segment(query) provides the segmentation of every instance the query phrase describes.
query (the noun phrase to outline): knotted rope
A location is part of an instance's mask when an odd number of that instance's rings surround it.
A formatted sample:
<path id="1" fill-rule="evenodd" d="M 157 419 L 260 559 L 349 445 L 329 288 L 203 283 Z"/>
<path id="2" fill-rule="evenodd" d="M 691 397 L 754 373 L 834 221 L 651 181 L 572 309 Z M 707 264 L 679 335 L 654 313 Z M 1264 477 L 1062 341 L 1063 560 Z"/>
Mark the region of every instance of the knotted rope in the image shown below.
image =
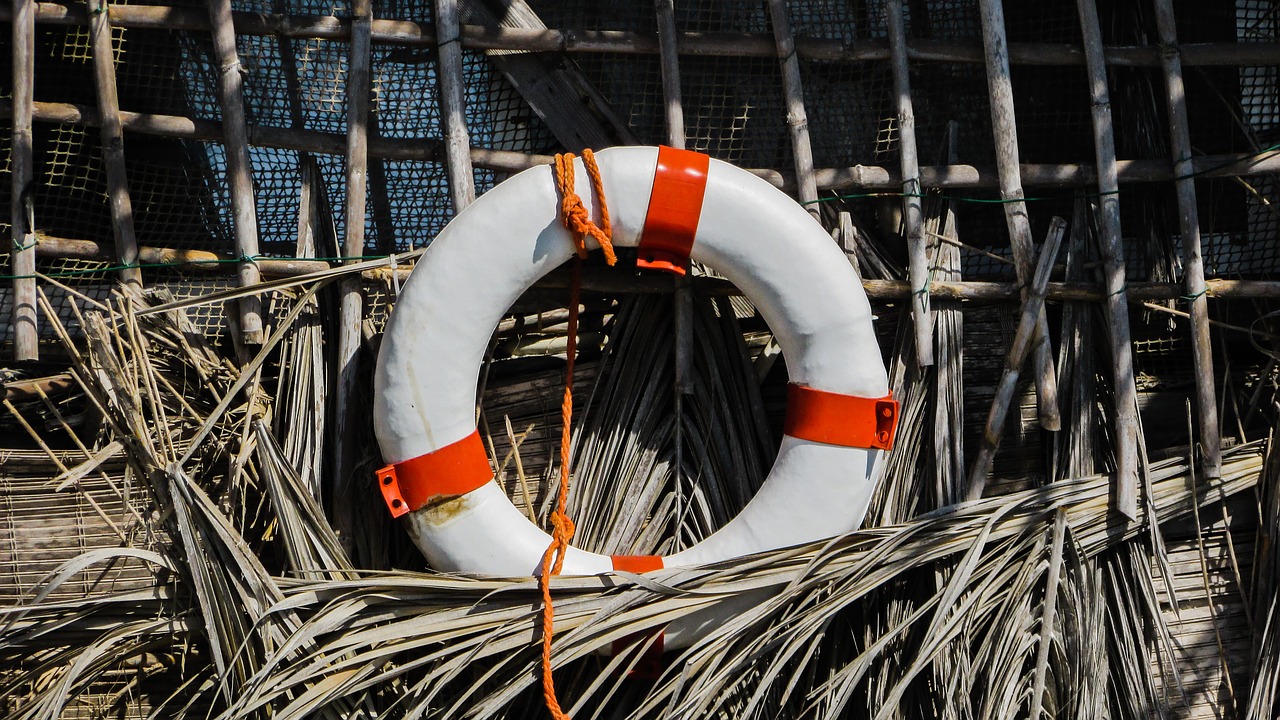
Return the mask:
<path id="1" fill-rule="evenodd" d="M 550 587 L 550 577 L 561 572 L 569 543 L 575 532 L 575 525 L 565 512 L 570 480 L 570 453 L 573 404 L 572 389 L 575 360 L 581 280 L 581 260 L 586 257 L 585 237 L 591 237 L 599 243 L 609 265 L 615 265 L 616 259 L 611 240 L 611 225 L 598 166 L 591 150 L 585 149 L 582 155 L 600 211 L 600 225 L 595 224 L 574 189 L 574 155 L 568 154 L 556 155 L 554 169 L 556 184 L 561 196 L 560 220 L 574 240 L 576 253 L 572 275 L 567 333 L 565 384 L 562 407 L 559 490 L 556 506 L 550 518 L 553 529 L 551 542 L 543 556 L 539 582 L 543 603 L 542 628 L 542 676 L 544 701 L 553 720 L 571 720 L 559 705 L 554 686 L 551 658 L 554 610 Z"/>

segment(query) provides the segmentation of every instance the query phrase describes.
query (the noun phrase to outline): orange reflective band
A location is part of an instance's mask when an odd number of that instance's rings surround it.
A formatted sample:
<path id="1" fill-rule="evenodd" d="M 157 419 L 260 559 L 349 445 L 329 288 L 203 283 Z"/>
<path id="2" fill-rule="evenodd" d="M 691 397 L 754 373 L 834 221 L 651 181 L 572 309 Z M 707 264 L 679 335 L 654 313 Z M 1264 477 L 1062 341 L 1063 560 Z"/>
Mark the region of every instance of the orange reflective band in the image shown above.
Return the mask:
<path id="1" fill-rule="evenodd" d="M 611 555 L 613 570 L 620 570 L 625 572 L 640 573 L 664 568 L 664 563 L 661 556 L 645 555 Z"/>
<path id="2" fill-rule="evenodd" d="M 896 430 L 899 403 L 890 396 L 876 399 L 844 395 L 792 384 L 788 388 L 787 414 L 784 432 L 791 437 L 840 446 L 891 450 Z"/>
<path id="3" fill-rule="evenodd" d="M 710 158 L 704 154 L 662 146 L 658 150 L 657 165 L 644 227 L 638 249 L 637 267 L 663 270 L 681 275 L 685 274 L 699 221 L 705 192 Z"/>
<path id="4" fill-rule="evenodd" d="M 493 473 L 477 429 L 465 438 L 427 454 L 387 466 L 377 471 L 379 486 L 392 516 L 396 518 L 421 508 L 436 498 L 464 495 L 482 486 L 493 478 Z"/>

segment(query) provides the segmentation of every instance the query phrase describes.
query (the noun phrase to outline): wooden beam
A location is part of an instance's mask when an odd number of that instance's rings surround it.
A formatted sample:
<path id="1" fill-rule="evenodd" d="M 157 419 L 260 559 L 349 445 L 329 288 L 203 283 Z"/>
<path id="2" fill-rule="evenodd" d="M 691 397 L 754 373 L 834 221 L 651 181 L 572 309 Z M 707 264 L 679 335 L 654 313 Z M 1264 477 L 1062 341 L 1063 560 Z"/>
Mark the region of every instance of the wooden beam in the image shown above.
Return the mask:
<path id="1" fill-rule="evenodd" d="M 103 0 L 86 0 L 90 16 L 90 34 L 98 109 L 101 122 L 100 132 L 118 264 L 124 266 L 120 271 L 121 281 L 141 284 L 141 273 L 137 266 L 137 241 L 131 199 L 128 187 L 125 162 L 122 124 L 120 120 L 111 27 Z"/>
<path id="2" fill-rule="evenodd" d="M 474 175 L 469 155 L 470 143 L 465 114 L 465 92 L 460 42 L 458 37 L 459 21 L 457 0 L 436 0 L 435 5 L 440 40 L 438 44 L 439 71 L 437 84 L 444 127 L 446 165 L 449 181 L 450 196 L 455 214 L 459 213 L 475 199 Z"/>
<path id="3" fill-rule="evenodd" d="M 575 64 L 559 62 L 534 53 L 484 48 L 488 58 L 530 107 L 545 123 L 564 149 L 577 153 L 586 148 L 599 149 L 620 144 L 639 144 L 627 122 L 614 113 L 607 101 Z M 492 4 L 477 0 L 461 0 L 462 20 L 473 24 L 467 29 L 491 36 L 542 36 L 550 32 L 535 11 L 523 0 L 494 0 Z"/>
<path id="4" fill-rule="evenodd" d="M 33 114 L 35 7 L 29 0 L 13 0 L 11 10 L 12 91 L 11 206 L 11 245 L 10 252 L 11 272 L 14 276 L 11 333 L 14 361 L 38 360 L 37 303 L 37 290 L 35 278 L 35 248 L 32 126 Z"/>
<path id="5" fill-rule="evenodd" d="M 1016 124 L 1002 0 L 979 0 L 992 120 L 1001 197 L 1019 281 L 1025 285 L 1030 283 L 1033 272 L 1033 241 L 1020 171 Z M 1036 385 L 1041 426 L 1055 432 L 1061 425 L 1058 407 L 1056 377 L 1046 321 L 1043 315 L 1037 315 L 1037 330 L 1034 348 Z"/>
<path id="6" fill-rule="evenodd" d="M 244 259 L 239 266 L 238 278 L 240 286 L 249 286 L 260 282 L 260 273 L 253 260 L 259 253 L 257 216 L 249 154 L 249 141 L 243 101 L 243 77 L 236 47 L 236 35 L 232 20 L 230 0 L 213 0 L 209 5 L 210 22 L 213 30 L 213 49 L 218 65 L 218 96 L 223 118 L 223 140 L 227 164 L 227 175 L 233 216 L 236 251 L 239 257 Z M 263 341 L 263 329 L 261 299 L 254 294 L 240 300 L 240 331 L 246 343 L 259 344 Z"/>
<path id="7" fill-rule="evenodd" d="M 1183 255 L 1183 269 L 1190 306 L 1196 386 L 1196 397 L 1199 420 L 1199 441 L 1204 474 L 1213 480 L 1221 476 L 1221 436 L 1218 418 L 1206 290 L 1195 184 L 1193 176 L 1192 153 L 1181 59 L 1177 43 L 1175 19 L 1171 0 L 1155 0 L 1158 39 L 1165 51 L 1162 55 L 1163 74 L 1167 91 L 1168 111 Z"/>
<path id="8" fill-rule="evenodd" d="M 1095 0 L 1077 0 L 1090 87 L 1095 154 L 1098 173 L 1098 200 L 1105 287 L 1107 292 L 1106 308 L 1111 346 L 1115 400 L 1114 445 L 1116 455 L 1115 508 L 1128 518 L 1137 520 L 1137 495 L 1139 483 L 1138 443 L 1140 418 L 1138 413 L 1136 384 L 1128 310 L 1125 263 L 1122 240 L 1119 187 L 1116 166 L 1115 146 L 1106 70 L 1102 54 L 1102 38 Z"/>
<path id="9" fill-rule="evenodd" d="M 927 287 L 929 280 L 929 267 L 923 226 L 922 199 L 913 107 L 911 95 L 904 15 L 902 0 L 887 0 L 885 7 L 892 60 L 892 69 L 897 106 L 900 164 L 901 168 L 905 235 L 908 253 L 908 277 L 914 292 L 911 306 L 917 363 L 923 367 L 933 365 L 933 324 L 931 320 Z"/>

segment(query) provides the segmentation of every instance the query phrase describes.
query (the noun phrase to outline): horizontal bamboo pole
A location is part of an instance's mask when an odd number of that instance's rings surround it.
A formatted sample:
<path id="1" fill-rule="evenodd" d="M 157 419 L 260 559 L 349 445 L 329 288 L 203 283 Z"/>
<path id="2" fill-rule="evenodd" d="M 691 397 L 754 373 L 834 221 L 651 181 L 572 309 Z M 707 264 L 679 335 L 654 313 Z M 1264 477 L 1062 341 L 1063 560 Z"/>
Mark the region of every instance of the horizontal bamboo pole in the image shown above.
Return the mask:
<path id="1" fill-rule="evenodd" d="M 137 249 L 137 262 L 141 265 L 175 266 L 187 270 L 203 270 L 230 275 L 239 272 L 236 266 L 239 258 L 231 254 L 198 250 L 165 248 L 142 246 Z M 36 256 L 46 258 L 59 258 L 114 262 L 115 258 L 111 247 L 94 241 L 37 235 Z M 330 263 L 318 260 L 271 258 L 258 258 L 255 263 L 262 275 L 273 277 L 290 277 L 330 269 Z"/>
<path id="2" fill-rule="evenodd" d="M 659 43 L 655 33 L 569 29 L 515 28 L 462 25 L 460 38 L 463 48 L 539 52 L 608 52 L 626 54 L 660 54 Z M 232 17 L 238 34 L 309 39 L 350 40 L 350 24 L 347 18 L 238 12 Z M 712 33 L 684 32 L 677 37 L 682 55 L 775 58 L 777 50 L 771 33 Z M 1280 65 L 1280 47 L 1275 43 L 1197 43 L 1181 45 L 1183 66 Z M 119 27 L 196 31 L 210 30 L 207 14 L 195 8 L 112 5 L 109 11 L 111 24 Z M 890 59 L 888 40 L 868 40 L 851 43 L 833 39 L 796 36 L 796 55 L 805 60 L 858 62 Z M 1009 43 L 1009 57 L 1011 64 L 1048 66 L 1085 65 L 1085 56 L 1080 46 L 1062 43 Z M 981 43 L 917 39 L 908 39 L 907 57 L 914 61 L 983 64 Z M 436 29 L 431 23 L 381 19 L 372 21 L 372 42 L 379 44 L 436 46 Z M 1104 49 L 1105 62 L 1110 66 L 1161 67 L 1160 48 L 1156 46 L 1112 46 Z M 36 22 L 52 24 L 87 24 L 83 7 L 37 2 Z M 9 21 L 13 11 L 0 7 L 0 21 Z"/>
<path id="3" fill-rule="evenodd" d="M 141 134 L 220 143 L 222 136 L 221 123 L 184 117 L 121 111 L 123 129 Z M 345 155 L 345 134 L 252 125 L 248 129 L 250 145 L 334 155 Z M 880 166 L 859 165 L 849 167 L 816 169 L 815 178 L 819 189 L 833 191 L 855 188 L 859 191 L 901 191 L 901 172 Z M 1199 177 L 1229 177 L 1280 172 L 1280 150 L 1256 154 L 1243 153 L 1200 156 L 1192 159 L 1191 169 Z M 998 187 L 999 176 L 994 168 L 980 168 L 969 165 L 920 166 L 920 179 L 923 186 L 947 189 L 977 189 Z M 1089 186 L 1097 183 L 1097 175 L 1093 165 L 1065 164 L 1020 164 L 1023 186 L 1040 188 Z M 424 138 L 369 138 L 370 157 L 427 162 L 444 162 L 443 144 L 439 140 Z M 474 148 L 470 149 L 473 166 L 510 174 L 552 162 L 553 156 Z M 40 122 L 94 126 L 101 124 L 96 108 L 66 103 L 34 102 L 33 119 Z M 1122 184 L 1145 182 L 1168 182 L 1176 178 L 1169 160 L 1117 160 L 1117 181 Z M 770 169 L 748 169 L 777 187 L 791 188 L 791 177 Z M 12 101 L 0 99 L 0 118 L 12 117 Z"/>
<path id="4" fill-rule="evenodd" d="M 587 292 L 654 294 L 675 292 L 673 277 L 654 274 L 637 274 L 609 268 L 584 268 L 582 288 Z M 172 265 L 186 269 L 203 269 L 213 272 L 233 273 L 235 258 L 230 255 L 204 251 L 141 246 L 139 250 L 139 263 Z M 935 280 L 930 286 L 931 297 L 941 299 L 979 302 L 1013 301 L 1019 298 L 1019 286 L 1012 282 L 980 281 L 947 282 Z M 37 257 L 79 259 L 112 262 L 112 246 L 92 241 L 39 235 L 36 250 Z M 1206 281 L 1208 297 L 1222 299 L 1280 299 L 1280 281 L 1211 279 Z M 263 275 L 270 277 L 293 277 L 330 269 L 332 264 L 321 259 L 257 258 L 257 263 Z M 1046 298 L 1058 302 L 1103 302 L 1110 296 L 1100 283 L 1071 282 L 1049 282 Z M 1133 303 L 1178 299 L 1186 293 L 1181 283 L 1131 282 L 1127 287 L 1127 297 Z M 912 294 L 908 281 L 884 280 L 863 280 L 863 287 L 872 300 L 887 301 L 906 299 Z M 734 296 L 742 293 L 724 279 L 698 277 L 692 280 L 695 293 L 706 296 Z M 568 288 L 570 273 L 558 270 L 550 273 L 537 283 L 536 287 L 552 289 Z M 389 281 L 388 268 L 365 271 L 365 279 Z M 412 268 L 406 264 L 397 271 L 401 278 L 406 280 Z"/>

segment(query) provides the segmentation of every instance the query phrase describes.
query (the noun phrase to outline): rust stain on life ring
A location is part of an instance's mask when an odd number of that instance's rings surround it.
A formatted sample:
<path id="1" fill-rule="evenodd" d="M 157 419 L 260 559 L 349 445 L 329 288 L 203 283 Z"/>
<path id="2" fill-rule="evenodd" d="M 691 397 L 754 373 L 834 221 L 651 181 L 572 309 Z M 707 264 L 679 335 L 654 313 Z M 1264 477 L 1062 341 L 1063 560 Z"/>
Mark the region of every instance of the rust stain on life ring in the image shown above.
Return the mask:
<path id="1" fill-rule="evenodd" d="M 469 503 L 466 495 L 460 496 L 441 496 L 434 498 L 420 509 L 422 518 L 433 525 L 444 525 L 466 510 Z"/>

